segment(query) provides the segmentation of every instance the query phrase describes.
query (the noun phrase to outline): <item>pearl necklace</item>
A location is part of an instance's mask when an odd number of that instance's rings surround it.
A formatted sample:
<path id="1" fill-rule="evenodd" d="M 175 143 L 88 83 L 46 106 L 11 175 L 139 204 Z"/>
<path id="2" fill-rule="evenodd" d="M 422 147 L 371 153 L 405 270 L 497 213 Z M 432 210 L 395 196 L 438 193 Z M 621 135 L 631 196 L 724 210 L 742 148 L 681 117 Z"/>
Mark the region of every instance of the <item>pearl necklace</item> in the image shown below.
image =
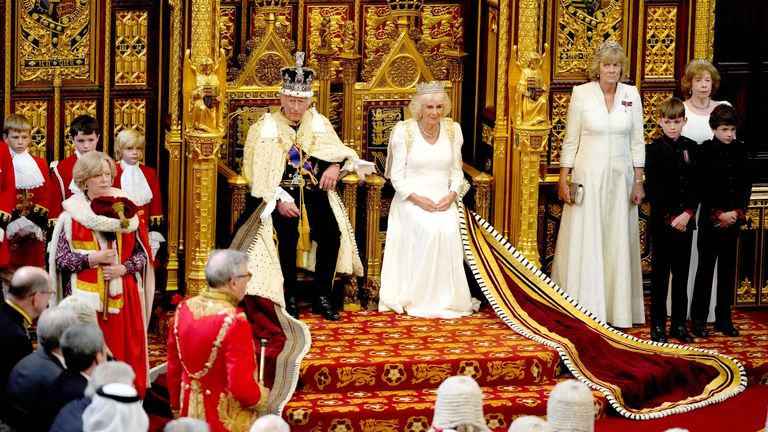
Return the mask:
<path id="1" fill-rule="evenodd" d="M 692 97 L 689 101 L 692 107 L 693 107 L 699 110 L 700 111 L 705 111 L 709 109 L 712 100 L 709 98 L 708 98 L 706 106 L 701 107 L 696 105 L 693 101 Z"/>
<path id="2" fill-rule="evenodd" d="M 426 132 L 421 123 L 422 122 L 417 122 L 418 125 L 421 133 L 425 138 L 429 138 L 430 139 L 435 137 L 439 134 L 440 127 L 438 123 L 438 127 L 435 131 L 431 132 Z"/>

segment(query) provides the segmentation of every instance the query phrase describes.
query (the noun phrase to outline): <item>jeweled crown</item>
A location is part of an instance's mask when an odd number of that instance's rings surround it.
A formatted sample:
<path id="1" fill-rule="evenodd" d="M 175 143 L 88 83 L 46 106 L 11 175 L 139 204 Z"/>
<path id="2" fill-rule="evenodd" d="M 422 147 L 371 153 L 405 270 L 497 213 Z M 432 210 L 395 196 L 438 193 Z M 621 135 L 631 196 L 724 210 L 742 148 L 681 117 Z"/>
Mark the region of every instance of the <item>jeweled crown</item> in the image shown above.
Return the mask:
<path id="1" fill-rule="evenodd" d="M 303 67 L 305 58 L 305 52 L 298 51 L 295 55 L 295 67 L 285 67 L 281 69 L 281 74 L 283 78 L 282 87 L 278 93 L 289 96 L 300 97 L 313 97 L 312 85 L 314 80 L 315 71 L 311 69 Z"/>
<path id="2" fill-rule="evenodd" d="M 421 82 L 416 85 L 417 94 L 433 93 L 438 92 L 443 92 L 445 88 L 445 83 L 441 81 L 432 81 L 428 82 Z"/>

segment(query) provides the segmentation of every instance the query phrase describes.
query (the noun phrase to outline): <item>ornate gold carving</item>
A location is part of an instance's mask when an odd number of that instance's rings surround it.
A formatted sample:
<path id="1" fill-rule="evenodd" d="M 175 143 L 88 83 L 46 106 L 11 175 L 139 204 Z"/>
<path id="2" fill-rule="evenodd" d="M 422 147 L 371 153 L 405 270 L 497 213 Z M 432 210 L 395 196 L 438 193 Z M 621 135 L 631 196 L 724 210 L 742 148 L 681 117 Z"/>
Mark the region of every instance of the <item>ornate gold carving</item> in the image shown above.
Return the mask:
<path id="1" fill-rule="evenodd" d="M 368 309 L 374 310 L 378 309 L 379 292 L 380 284 L 382 247 L 378 240 L 380 228 L 379 226 L 381 206 L 381 190 L 385 183 L 384 178 L 374 174 L 367 176 L 365 180 L 368 190 L 366 205 L 367 211 L 366 243 L 367 271 L 366 289 L 368 305 Z"/>
<path id="2" fill-rule="evenodd" d="M 64 100 L 64 124 L 69 125 L 75 117 L 86 114 L 96 118 L 97 116 L 97 101 L 93 99 L 89 99 L 85 100 Z M 64 136 L 65 134 L 65 150 L 64 158 L 74 154 L 75 149 L 71 140 L 72 138 L 67 127 L 65 127 Z"/>
<path id="3" fill-rule="evenodd" d="M 623 19 L 626 0 L 607 0 L 600 2 L 583 2 L 575 0 L 559 0 L 557 4 L 556 31 L 555 66 L 554 71 L 556 76 L 567 74 L 582 76 L 587 69 L 589 60 L 594 50 L 599 44 L 608 39 L 623 41 Z"/>
<path id="4" fill-rule="evenodd" d="M 226 81 L 226 64 L 222 50 L 216 58 L 204 58 L 198 63 L 193 62 L 189 49 L 185 57 L 184 76 L 184 90 L 186 114 L 185 119 L 185 127 L 187 131 L 192 130 L 207 132 L 215 132 L 222 131 L 224 126 L 223 120 L 224 88 Z"/>
<path id="5" fill-rule="evenodd" d="M 363 5 L 363 14 L 365 17 L 365 24 L 363 34 L 363 62 L 362 77 L 364 81 L 371 81 L 376 70 L 380 65 L 385 54 L 390 51 L 392 41 L 397 38 L 397 31 L 395 23 L 389 19 L 390 12 L 388 7 L 376 5 Z"/>
<path id="6" fill-rule="evenodd" d="M 166 267 L 167 271 L 167 291 L 177 291 L 180 287 L 180 264 L 179 251 L 182 241 L 180 229 L 182 215 L 185 209 L 181 196 L 181 182 L 183 143 L 179 122 L 172 122 L 171 128 L 165 135 L 165 146 L 169 153 L 168 176 L 169 180 L 167 201 L 169 209 L 176 209 L 168 212 L 167 218 L 168 234 L 167 243 L 168 263 Z M 175 9 L 174 13 L 179 12 Z M 173 80 L 171 85 L 173 88 Z"/>
<path id="7" fill-rule="evenodd" d="M 520 196 L 518 224 L 519 223 L 518 235 L 515 242 L 518 249 L 530 261 L 540 267 L 537 239 L 539 176 L 539 169 L 540 153 L 545 149 L 551 126 L 547 123 L 540 126 L 519 127 L 515 129 L 516 140 L 519 144 L 520 158 L 519 167 L 520 183 L 513 185 L 512 196 Z"/>
<path id="8" fill-rule="evenodd" d="M 565 126 L 567 111 L 571 96 L 571 92 L 552 92 L 552 110 L 551 117 L 552 123 L 550 157 L 550 164 L 555 165 L 559 165 L 562 145 L 565 135 Z"/>
<path id="9" fill-rule="evenodd" d="M 95 0 L 72 1 L 63 3 L 59 1 L 44 2 L 25 0 L 16 3 L 18 44 L 15 52 L 16 62 L 16 82 L 49 80 L 53 79 L 54 69 L 64 78 L 93 81 L 93 58 L 95 45 L 92 39 L 92 29 L 96 28 L 97 4 Z M 9 10 L 11 4 L 5 4 Z"/>
<path id="10" fill-rule="evenodd" d="M 399 89 L 414 87 L 419 76 L 417 64 L 411 57 L 405 56 L 397 56 L 391 63 L 387 73 L 388 80 L 391 85 Z"/>
<path id="11" fill-rule="evenodd" d="M 421 17 L 421 32 L 422 36 L 419 41 L 420 49 L 424 54 L 425 60 L 434 74 L 436 80 L 447 80 L 449 63 L 445 55 L 449 50 L 464 49 L 464 21 L 460 5 L 424 5 Z"/>
<path id="12" fill-rule="evenodd" d="M 513 123 L 516 127 L 523 127 L 549 125 L 548 103 L 550 63 L 548 53 L 548 44 L 544 44 L 544 51 L 542 55 L 535 51 L 522 53 L 518 57 L 517 46 L 513 47 L 511 63 L 512 68 L 509 81 L 510 103 L 514 101 L 514 105 L 510 107 L 510 113 L 515 115 Z"/>
<path id="13" fill-rule="evenodd" d="M 755 285 L 754 287 L 751 280 L 745 277 L 739 284 L 736 294 L 736 304 L 756 304 L 758 299 L 757 296 L 757 291 Z"/>
<path id="14" fill-rule="evenodd" d="M 309 36 L 308 45 L 309 59 L 311 63 L 315 64 L 319 62 L 316 52 L 321 49 L 335 54 L 339 54 L 343 51 L 344 33 L 344 25 L 350 18 L 351 11 L 349 5 L 335 5 L 333 6 L 307 6 L 309 18 L 309 24 L 307 33 Z M 341 78 L 341 66 L 339 60 L 333 60 L 330 64 L 328 70 L 322 71 L 328 74 L 328 79 L 336 80 Z M 318 66 L 318 74 L 320 70 Z"/>
<path id="15" fill-rule="evenodd" d="M 29 153 L 44 159 L 46 158 L 47 133 L 48 129 L 47 121 L 48 113 L 48 101 L 43 100 L 33 101 L 21 100 L 23 101 L 15 101 L 14 113 L 22 115 L 28 118 L 32 126 L 30 131 L 31 139 L 29 147 Z"/>
<path id="16" fill-rule="evenodd" d="M 484 219 L 488 220 L 490 214 L 491 196 L 493 180 L 493 177 L 485 173 L 481 173 L 473 178 L 473 184 L 476 189 L 475 198 L 476 212 Z"/>
<path id="17" fill-rule="evenodd" d="M 116 86 L 133 85 L 147 85 L 147 30 L 148 10 L 117 10 L 115 14 L 115 71 L 114 82 Z"/>
<path id="18" fill-rule="evenodd" d="M 493 129 L 488 125 L 484 123 L 481 126 L 481 139 L 483 143 L 489 146 L 493 147 L 494 144 L 493 139 Z"/>
<path id="19" fill-rule="evenodd" d="M 147 101 L 143 98 L 129 98 L 125 99 L 114 99 L 114 125 L 113 134 L 117 135 L 122 129 L 133 128 L 141 132 L 146 131 L 146 111 Z"/>
<path id="20" fill-rule="evenodd" d="M 236 222 L 242 214 L 246 207 L 246 200 L 249 190 L 250 192 L 248 181 L 246 178 L 233 171 L 230 178 L 227 181 L 231 191 L 232 200 L 230 226 L 230 232 L 234 231 L 234 226 Z"/>
<path id="21" fill-rule="evenodd" d="M 658 124 L 658 118 L 657 114 L 659 105 L 666 100 L 674 96 L 671 90 L 669 91 L 642 91 L 643 107 L 643 118 L 645 142 L 648 144 L 652 142 L 660 133 L 660 128 Z"/>
<path id="22" fill-rule="evenodd" d="M 649 6 L 646 10 L 645 34 L 644 77 L 648 79 L 673 79 L 674 77 L 677 18 L 678 8 L 674 6 Z"/>
<path id="23" fill-rule="evenodd" d="M 540 46 L 539 41 L 542 34 L 541 23 L 542 7 L 541 0 L 523 0 L 519 2 L 518 37 L 518 45 L 521 53 L 530 52 L 538 52 Z"/>
<path id="24" fill-rule="evenodd" d="M 714 29 L 715 23 L 715 8 L 716 0 L 696 0 L 696 4 L 693 8 L 695 15 L 694 42 L 693 45 L 694 47 L 693 58 L 698 58 L 712 60 L 713 56 Z"/>
<path id="25" fill-rule="evenodd" d="M 108 130 L 109 119 L 111 106 L 111 87 L 112 77 L 111 62 L 107 60 L 113 56 L 111 52 L 112 48 L 109 43 L 104 43 L 103 59 L 108 59 L 104 61 L 103 74 L 103 82 L 106 83 L 103 87 L 102 102 L 102 120 L 105 124 L 102 125 L 102 130 Z M 105 7 L 104 32 L 104 40 L 108 41 L 112 40 L 112 0 L 105 0 Z M 103 149 L 106 150 L 109 146 L 111 136 L 103 132 L 102 137 Z"/>
<path id="26" fill-rule="evenodd" d="M 224 51 L 228 66 L 232 63 L 237 34 L 235 26 L 237 22 L 237 9 L 233 6 L 221 6 L 219 12 L 220 16 L 219 21 L 219 28 L 220 48 Z M 244 27 L 241 31 L 245 31 Z"/>
<path id="27" fill-rule="evenodd" d="M 212 2 L 209 0 L 191 0 L 190 16 L 190 20 L 192 24 L 190 32 L 190 40 L 194 42 L 190 44 L 191 53 L 190 57 L 193 65 L 200 65 L 204 59 L 211 59 L 218 58 L 219 52 L 219 23 L 218 2 Z"/>
<path id="28" fill-rule="evenodd" d="M 292 8 L 288 6 L 278 6 L 272 13 L 275 24 L 277 29 L 286 35 L 286 39 L 291 40 L 290 36 L 292 33 L 292 18 L 293 20 Z M 257 8 L 252 11 L 252 22 L 255 23 L 251 30 L 250 38 L 257 38 L 263 34 L 265 21 L 269 18 L 269 11 L 262 8 Z M 259 46 L 259 42 L 255 42 L 255 46 Z"/>
<path id="29" fill-rule="evenodd" d="M 497 49 L 499 41 L 498 24 L 499 17 L 497 9 L 488 9 L 488 20 L 487 25 L 488 31 L 487 44 L 485 56 L 485 61 L 486 67 L 484 105 L 485 108 L 492 108 L 496 106 L 497 65 L 498 61 L 498 54 Z"/>
<path id="30" fill-rule="evenodd" d="M 266 53 L 258 59 L 255 77 L 258 85 L 263 86 L 277 86 L 281 84 L 282 80 L 280 70 L 283 65 L 283 60 L 278 54 L 272 53 Z"/>

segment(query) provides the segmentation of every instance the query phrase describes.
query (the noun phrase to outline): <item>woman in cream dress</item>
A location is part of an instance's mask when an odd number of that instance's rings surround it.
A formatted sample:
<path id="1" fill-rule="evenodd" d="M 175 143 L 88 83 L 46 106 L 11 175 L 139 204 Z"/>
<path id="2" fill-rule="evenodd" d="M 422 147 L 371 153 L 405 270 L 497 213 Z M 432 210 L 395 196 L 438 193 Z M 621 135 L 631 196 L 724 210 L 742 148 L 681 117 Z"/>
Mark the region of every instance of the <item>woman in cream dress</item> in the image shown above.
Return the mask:
<path id="1" fill-rule="evenodd" d="M 457 201 L 463 182 L 461 151 L 463 140 L 460 126 L 445 116 L 450 110 L 450 99 L 439 82 L 417 85 L 417 94 L 408 106 L 413 118 L 399 123 L 393 128 L 390 139 L 386 176 L 391 179 L 395 192 L 390 209 L 382 270 L 379 309 L 428 318 L 454 318 L 470 315 L 480 304 L 471 297 L 463 266 L 463 251 L 460 233 Z"/>
<path id="2" fill-rule="evenodd" d="M 645 155 L 641 100 L 636 87 L 618 82 L 627 72 L 628 62 L 621 47 L 615 41 L 607 41 L 597 48 L 591 60 L 590 75 L 592 82 L 574 87 L 567 115 L 566 136 L 562 147 L 558 195 L 565 203 L 555 251 L 552 277 L 567 293 L 598 318 L 617 327 L 627 327 L 644 322 L 644 313 L 637 205 L 641 203 L 644 196 L 642 180 Z M 571 202 L 568 183 L 570 173 L 570 181 L 584 185 L 583 203 L 577 205 Z"/>

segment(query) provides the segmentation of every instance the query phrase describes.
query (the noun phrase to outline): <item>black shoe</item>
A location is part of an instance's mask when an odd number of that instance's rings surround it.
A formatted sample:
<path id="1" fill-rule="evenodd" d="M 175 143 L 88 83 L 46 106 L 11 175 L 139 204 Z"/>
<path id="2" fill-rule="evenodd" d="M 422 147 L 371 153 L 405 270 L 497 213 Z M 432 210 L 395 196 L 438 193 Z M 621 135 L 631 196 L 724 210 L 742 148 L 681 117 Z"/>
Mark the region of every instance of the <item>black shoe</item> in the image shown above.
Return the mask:
<path id="1" fill-rule="evenodd" d="M 707 329 L 706 322 L 700 321 L 692 321 L 691 326 L 691 332 L 694 336 L 701 337 L 708 337 L 709 333 Z"/>
<path id="2" fill-rule="evenodd" d="M 321 315 L 327 320 L 334 321 L 340 320 L 340 314 L 334 310 L 330 303 L 329 299 L 326 297 L 318 297 L 314 303 L 312 307 L 313 313 Z"/>
<path id="3" fill-rule="evenodd" d="M 667 342 L 667 338 L 664 326 L 652 326 L 650 332 L 650 337 L 652 341 L 664 343 Z"/>
<path id="4" fill-rule="evenodd" d="M 694 338 L 690 335 L 684 323 L 679 325 L 675 325 L 670 328 L 670 336 L 674 338 L 683 343 L 690 343 L 694 342 Z"/>
<path id="5" fill-rule="evenodd" d="M 295 297 L 291 296 L 286 298 L 286 306 L 285 308 L 287 313 L 293 317 L 297 319 L 299 319 L 299 311 L 296 302 Z"/>
<path id="6" fill-rule="evenodd" d="M 734 327 L 732 321 L 725 321 L 723 322 L 716 322 L 714 326 L 714 330 L 721 333 L 726 336 L 735 337 L 740 335 L 739 331 Z"/>

